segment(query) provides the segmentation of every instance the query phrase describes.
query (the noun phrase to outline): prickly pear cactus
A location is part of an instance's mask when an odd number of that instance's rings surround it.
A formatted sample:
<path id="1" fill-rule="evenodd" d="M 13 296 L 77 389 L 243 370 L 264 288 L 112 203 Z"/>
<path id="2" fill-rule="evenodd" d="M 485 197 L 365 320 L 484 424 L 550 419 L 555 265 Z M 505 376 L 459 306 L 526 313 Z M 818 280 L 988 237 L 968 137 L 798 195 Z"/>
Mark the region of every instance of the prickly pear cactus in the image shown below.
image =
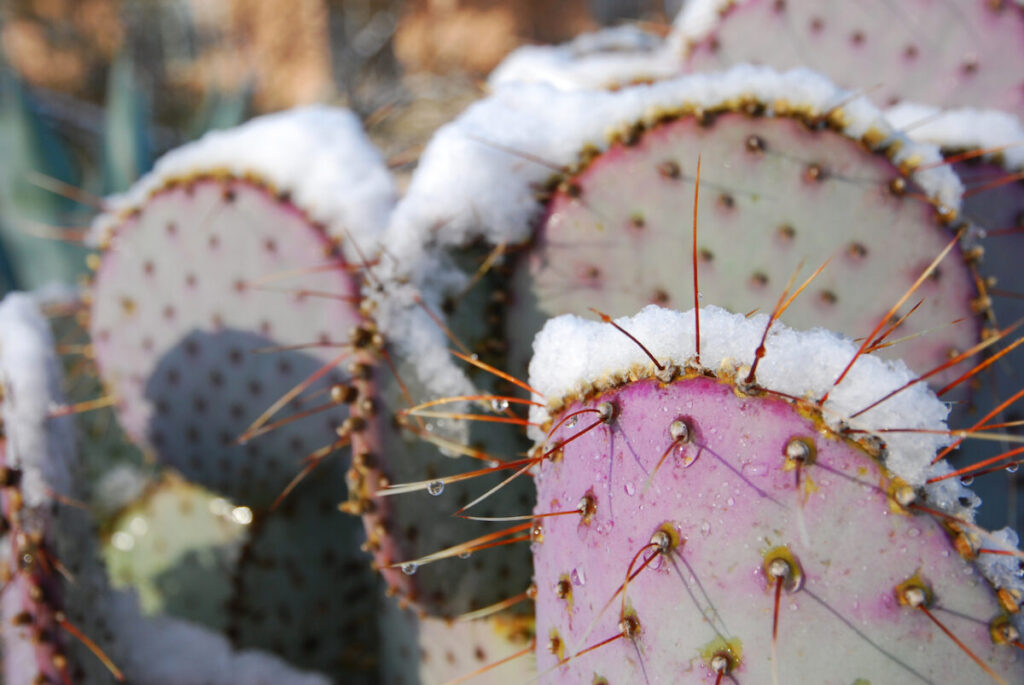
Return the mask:
<path id="1" fill-rule="evenodd" d="M 998 108 L 1017 113 L 1024 111 L 1024 94 L 1019 73 L 1006 67 L 1024 59 L 1024 7 L 1009 1 L 952 0 L 939 3 L 917 0 L 895 4 L 882 0 L 826 6 L 811 0 L 694 0 L 677 17 L 674 39 L 688 71 L 710 71 L 745 62 L 761 63 L 784 69 L 800 65 L 812 66 L 845 87 L 864 90 L 872 100 L 884 104 L 907 101 L 948 108 L 968 106 Z"/>
<path id="2" fill-rule="evenodd" d="M 811 270 L 830 261 L 808 291 L 783 316 L 800 327 L 820 325 L 855 335 L 879 318 L 963 226 L 958 216 L 962 186 L 934 146 L 913 143 L 890 127 L 872 104 L 803 69 L 783 73 L 744 65 L 718 75 L 695 75 L 612 92 L 563 92 L 539 85 L 502 88 L 437 135 L 394 216 L 388 240 L 409 278 L 429 292 L 462 292 L 438 278 L 438 251 L 482 239 L 504 252 L 506 283 L 493 297 L 486 314 L 499 319 L 495 336 L 507 345 L 510 370 L 526 367 L 530 340 L 546 317 L 596 306 L 614 316 L 651 302 L 680 306 L 693 301 L 692 283 L 679 270 L 690 262 L 697 160 L 703 158 L 698 244 L 704 299 L 741 311 L 770 310 L 779 291 L 802 262 Z M 987 303 L 960 247 L 955 246 L 923 288 L 921 305 L 899 326 L 896 351 L 923 373 L 976 343 Z M 453 180 L 460 168 L 474 168 L 472 179 Z M 859 283 L 856 296 L 847 286 Z"/>
<path id="3" fill-rule="evenodd" d="M 1014 326 L 1024 315 L 1024 307 L 1019 296 L 1024 289 L 1019 268 L 1020 257 L 1024 252 L 1024 183 L 1021 179 L 1024 172 L 1024 128 L 1018 118 L 1006 113 L 990 110 L 939 110 L 927 107 L 904 105 L 887 110 L 886 115 L 896 126 L 906 127 L 915 139 L 938 145 L 965 186 L 962 215 L 976 228 L 971 235 L 974 254 L 981 256 L 972 265 L 976 278 L 985 283 L 991 309 L 983 336 L 993 335 L 997 329 Z M 1024 359 L 1018 329 L 987 352 L 987 368 L 973 379 L 971 402 L 953 407 L 961 424 L 973 423 L 993 410 L 1024 384 L 1020 369 Z M 990 475 L 973 484 L 988 505 L 979 513 L 985 521 L 1007 523 L 1019 529 L 1024 523 L 1024 513 L 1020 506 L 1020 477 L 1013 474 L 1003 478 Z M 977 442 L 961 445 L 955 457 L 964 463 L 981 461 L 1009 449 L 1006 442 Z M 1012 405 L 997 412 L 994 422 L 1013 422 L 1022 418 L 1018 409 Z"/>
<path id="4" fill-rule="evenodd" d="M 530 384 L 543 394 L 548 407 L 532 411 L 548 433 L 539 433 L 535 549 L 538 672 L 548 682 L 983 682 L 1018 683 L 1024 674 L 1017 647 L 1022 582 L 1015 573 L 1021 553 L 972 523 L 975 500 L 957 481 L 939 480 L 949 467 L 929 464 L 949 439 L 941 434 L 946 408 L 919 383 L 861 415 L 857 411 L 914 378 L 904 365 L 861 356 L 842 382 L 835 383 L 857 351 L 853 343 L 823 331 L 800 334 L 777 324 L 760 347 L 768 316 L 748 318 L 709 306 L 700 311 L 699 345 L 693 316 L 650 307 L 633 318 L 618 320 L 652 355 L 612 327 L 567 316 L 551 321 L 539 335 Z"/>
<path id="5" fill-rule="evenodd" d="M 84 499 L 70 418 L 55 415 L 63 404 L 58 363 L 47 324 L 28 294 L 11 294 L 0 305 L 0 386 L 2 393 L 3 440 L 0 444 L 4 477 L 0 498 L 8 531 L 3 540 L 5 585 L 1 607 L 5 681 L 10 682 L 67 682 L 112 683 L 116 680 L 155 685 L 178 683 L 280 682 L 312 685 L 327 682 L 323 677 L 296 671 L 275 658 L 256 651 L 235 652 L 225 639 L 194 624 L 165 617 L 142 617 L 133 595 L 111 590 L 102 564 L 97 558 L 92 521 L 80 503 Z"/>
<path id="6" fill-rule="evenodd" d="M 73 449 L 69 420 L 51 419 L 47 416 L 59 399 L 59 376 L 46 326 L 28 295 L 9 295 L 0 305 L 0 422 L 0 472 L 2 476 L 0 499 L 4 529 L 2 549 L 4 590 L 0 606 L 0 634 L 3 640 L 5 680 L 9 682 L 66 681 L 71 674 L 67 649 L 68 636 L 59 625 L 63 604 L 61 580 L 53 566 L 54 534 L 57 504 L 55 495 L 69 496 Z"/>
<path id="7" fill-rule="evenodd" d="M 346 412 L 327 390 L 343 382 L 341 371 L 327 369 L 354 355 L 352 338 L 367 324 L 360 311 L 359 249 L 373 249 L 372 231 L 381 225 L 392 197 L 389 177 L 349 113 L 316 108 L 259 119 L 231 132 L 216 133 L 159 161 L 156 170 L 96 221 L 96 237 L 101 247 L 92 294 L 91 326 L 97 364 L 118 401 L 120 420 L 131 437 L 193 480 L 248 506 L 268 507 L 294 476 L 301 456 L 333 441 Z M 277 399 L 314 374 L 321 376 L 290 407 L 310 414 L 257 437 L 245 431 Z"/>
<path id="8" fill-rule="evenodd" d="M 398 608 L 394 602 L 388 600 L 381 609 L 381 621 L 389 638 L 382 643 L 380 679 L 387 685 L 398 685 L 402 683 L 446 683 L 463 679 L 476 685 L 500 685 L 511 682 L 527 682 L 537 676 L 533 658 L 532 616 L 499 614 L 486 618 L 457 622 L 431 617 L 418 617 L 411 611 Z"/>
<path id="9" fill-rule="evenodd" d="M 256 120 L 234 130 L 212 134 L 161 159 L 154 170 L 94 222 L 100 251 L 92 292 L 91 327 L 99 369 L 118 400 L 118 415 L 129 434 L 169 467 L 227 499 L 229 509 L 247 511 L 248 534 L 230 569 L 228 598 L 210 623 L 223 628 L 236 646 L 270 649 L 297 665 L 355 679 L 367 679 L 376 667 L 375 577 L 359 548 L 364 539 L 359 524 L 336 510 L 344 498 L 348 448 L 374 421 L 372 407 L 355 385 L 373 374 L 381 341 L 362 307 L 362 287 L 394 194 L 389 175 L 351 113 L 324 108 L 307 108 Z M 180 595 L 158 598 L 166 606 L 186 606 L 189 588 L 171 582 L 163 587 Z M 223 599 L 223 584 L 211 583 L 205 601 Z"/>

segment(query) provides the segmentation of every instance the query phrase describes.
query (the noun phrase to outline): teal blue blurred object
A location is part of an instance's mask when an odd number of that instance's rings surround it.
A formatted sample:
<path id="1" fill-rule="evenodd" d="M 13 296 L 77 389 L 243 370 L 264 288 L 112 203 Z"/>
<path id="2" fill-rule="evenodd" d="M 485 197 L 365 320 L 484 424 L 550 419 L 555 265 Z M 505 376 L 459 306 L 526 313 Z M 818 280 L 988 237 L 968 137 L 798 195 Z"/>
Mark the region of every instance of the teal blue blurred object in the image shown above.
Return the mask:
<path id="1" fill-rule="evenodd" d="M 116 193 L 125 191 L 144 173 L 151 167 L 153 154 L 149 125 L 151 108 L 147 89 L 142 87 L 132 57 L 126 52 L 122 52 L 115 59 L 109 71 L 104 122 L 103 167 L 104 188 L 106 193 Z"/>
<path id="2" fill-rule="evenodd" d="M 0 284 L 5 289 L 33 289 L 53 282 L 74 283 L 85 270 L 86 249 L 79 244 L 58 239 L 60 232 L 53 227 L 85 223 L 93 211 L 40 186 L 49 178 L 78 187 L 82 182 L 82 175 L 69 146 L 46 122 L 28 90 L 18 78 L 0 64 Z"/>
<path id="3" fill-rule="evenodd" d="M 251 84 L 237 91 L 220 91 L 212 89 L 207 92 L 201 104 L 190 123 L 188 134 L 190 138 L 194 139 L 211 130 L 232 128 L 241 124 L 248 116 L 252 90 Z"/>

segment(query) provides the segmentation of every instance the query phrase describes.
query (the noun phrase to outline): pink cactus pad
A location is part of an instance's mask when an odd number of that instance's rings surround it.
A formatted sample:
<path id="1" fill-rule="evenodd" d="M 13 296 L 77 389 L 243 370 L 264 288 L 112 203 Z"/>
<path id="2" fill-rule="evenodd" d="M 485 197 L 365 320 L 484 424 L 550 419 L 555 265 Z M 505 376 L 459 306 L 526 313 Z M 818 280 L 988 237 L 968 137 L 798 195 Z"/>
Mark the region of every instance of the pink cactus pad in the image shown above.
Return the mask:
<path id="1" fill-rule="evenodd" d="M 770 311 L 798 265 L 805 264 L 803 277 L 830 259 L 827 267 L 781 317 L 788 324 L 803 328 L 819 326 L 853 336 L 870 330 L 952 237 L 935 206 L 927 202 L 884 153 L 867 151 L 862 143 L 833 130 L 809 128 L 799 117 L 763 117 L 728 111 L 717 116 L 686 116 L 651 128 L 613 146 L 561 181 L 528 253 L 518 261 L 511 289 L 510 340 L 513 369 L 525 364 L 530 354 L 529 342 L 546 317 L 568 312 L 585 314 L 594 303 L 611 316 L 624 315 L 647 303 L 679 307 L 694 303 L 688 265 L 692 256 L 693 204 L 697 157 L 702 156 L 698 241 L 701 293 L 704 300 L 737 312 Z M 882 355 L 899 355 L 922 374 L 947 360 L 951 350 L 965 350 L 978 340 L 977 289 L 961 252 L 953 250 L 903 313 L 924 297 L 924 302 L 900 328 L 897 337 L 911 336 L 908 341 Z"/>
<path id="2" fill-rule="evenodd" d="M 755 383 L 745 383 L 752 355 L 728 352 L 765 324 L 704 309 L 702 365 L 694 366 L 691 333 L 680 330 L 651 341 L 666 372 L 644 363 L 621 363 L 624 348 L 607 336 L 562 337 L 559 351 L 547 347 L 570 322 L 541 335 L 530 379 L 540 379 L 548 365 L 573 358 L 573 345 L 583 361 L 546 385 L 552 431 L 539 447 L 547 454 L 535 474 L 538 496 L 534 533 L 538 668 L 542 682 L 773 683 L 1021 682 L 1024 662 L 1006 639 L 1018 636 L 1009 611 L 1018 611 L 1019 587 L 1003 586 L 1001 594 L 973 560 L 980 548 L 1003 548 L 969 521 L 970 513 L 942 514 L 959 506 L 933 487 L 918 489 L 889 469 L 909 474 L 915 445 L 850 439 L 842 406 L 863 389 L 888 387 L 905 370 L 873 359 L 851 371 L 849 396 L 817 406 L 821 378 L 835 379 L 833 360 L 849 356 L 850 345 L 818 339 L 801 348 L 801 335 L 785 329 L 773 332 Z M 861 416 L 878 431 L 916 402 L 927 413 L 930 400 L 923 399 Z M 772 389 L 789 364 L 789 376 L 805 376 L 806 395 L 789 386 L 780 394 Z M 655 312 L 619 321 L 643 340 Z M 674 354 L 665 350 L 673 334 L 680 341 Z M 929 615 L 964 643 L 958 647 Z M 915 457 L 927 464 L 934 451 Z M 580 386 L 567 382 L 578 371 Z"/>
<path id="3" fill-rule="evenodd" d="M 127 433 L 163 461 L 181 470 L 188 478 L 250 507 L 267 507 L 301 467 L 301 458 L 337 439 L 336 430 L 348 413 L 329 388 L 345 380 L 343 370 L 373 338 L 372 326 L 360 311 L 363 260 L 371 258 L 393 200 L 391 181 L 381 158 L 363 134 L 357 118 L 347 111 L 313 107 L 262 117 L 233 130 L 214 133 L 168 154 L 124 196 L 111 199 L 110 209 L 95 220 L 93 236 L 101 251 L 92 292 L 91 332 L 100 373 L 118 400 L 118 415 Z M 245 430 L 280 397 L 326 366 L 297 399 L 278 409 L 273 421 L 304 410 L 315 410 L 262 435 L 248 435 Z"/>
<path id="4" fill-rule="evenodd" d="M 595 509 L 588 523 L 576 515 L 543 519 L 543 542 L 535 546 L 540 671 L 553 680 L 585 681 L 594 672 L 613 682 L 642 682 L 645 669 L 650 682 L 714 682 L 711 660 L 719 649 L 730 649 L 738 664 L 731 671 L 740 682 L 769 683 L 774 668 L 783 682 L 912 682 L 979 682 L 984 673 L 920 612 L 901 606 L 895 588 L 918 573 L 935 593 L 935 614 L 973 651 L 1011 682 L 1024 674 L 1013 647 L 993 645 L 988 625 L 1001 611 L 992 592 L 969 562 L 954 553 L 950 538 L 937 519 L 900 513 L 890 497 L 891 481 L 863 449 L 822 433 L 820 427 L 779 398 L 738 396 L 731 385 L 700 376 L 663 386 L 656 380 L 642 381 L 567 408 L 567 413 L 611 401 L 619 410 L 614 421 L 565 446 L 560 459 L 543 465 L 537 477 L 539 513 L 572 509 L 589 496 Z M 798 561 L 802 570 L 802 588 L 782 595 L 777 656 L 772 666 L 772 582 L 765 574 L 766 559 L 780 547 Z M 556 662 L 620 632 L 622 597 L 616 594 L 636 554 L 633 570 L 653 559 L 628 585 L 624 603 L 640 622 L 638 638 L 618 640 L 558 667 Z M 786 451 L 807 444 L 817 453 L 813 463 L 801 469 L 800 485 Z M 664 526 L 678 542 L 664 555 L 645 547 Z M 689 444 L 672 447 L 671 425 L 681 419 L 694 434 Z M 590 423 L 594 413 L 584 413 L 575 427 L 559 429 L 552 441 L 565 440 Z M 665 450 L 667 461 L 650 477 Z"/>
<path id="5" fill-rule="evenodd" d="M 247 180 L 206 177 L 169 185 L 117 228 L 111 247 L 103 253 L 93 292 L 92 332 L 100 371 L 118 397 L 119 416 L 128 434 L 193 480 L 249 506 L 266 506 L 280 493 L 297 470 L 300 458 L 336 438 L 332 431 L 346 416 L 343 407 L 320 413 L 239 445 L 238 438 L 268 406 L 339 353 L 361 318 L 353 301 L 358 299 L 358 283 L 345 266 L 261 285 L 267 277 L 320 266 L 341 259 L 329 237 L 285 198 Z M 334 372 L 312 389 L 313 393 L 341 380 L 341 372 Z M 329 397 L 321 392 L 321 399 L 292 405 L 293 411 L 323 403 Z M 260 349 L 310 344 L 308 349 L 273 352 Z"/>
<path id="6" fill-rule="evenodd" d="M 1011 67 L 1024 60 L 1024 6 L 1008 0 L 954 0 L 947 2 L 913 0 L 897 3 L 875 0 L 826 6 L 813 0 L 699 0 L 689 3 L 677 21 L 678 40 L 686 47 L 686 70 L 712 70 L 743 62 L 758 62 L 781 68 L 810 64 L 846 87 L 863 89 L 876 102 L 914 101 L 942 107 L 966 106 L 999 108 L 1016 112 L 1024 111 L 1024 83 L 1018 70 Z"/>
<path id="7" fill-rule="evenodd" d="M 532 617 L 496 615 L 471 621 L 454 622 L 432 617 L 417 617 L 414 611 L 400 609 L 391 601 L 381 608 L 381 621 L 387 637 L 382 646 L 380 681 L 386 685 L 399 685 L 403 683 L 446 683 L 462 678 L 474 685 L 497 685 L 526 682 L 536 677 L 535 659 L 532 650 Z M 471 678 L 467 677 L 478 671 L 483 671 Z"/>

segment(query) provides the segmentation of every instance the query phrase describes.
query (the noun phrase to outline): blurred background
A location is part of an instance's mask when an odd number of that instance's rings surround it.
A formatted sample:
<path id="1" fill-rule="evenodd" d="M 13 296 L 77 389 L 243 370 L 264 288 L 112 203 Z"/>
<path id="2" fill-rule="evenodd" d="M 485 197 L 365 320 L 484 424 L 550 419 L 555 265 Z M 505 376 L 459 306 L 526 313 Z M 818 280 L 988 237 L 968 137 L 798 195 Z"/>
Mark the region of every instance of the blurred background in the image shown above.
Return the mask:
<path id="1" fill-rule="evenodd" d="M 663 32 L 683 0 L 105 0 L 1 0 L 0 13 L 0 290 L 35 288 L 53 282 L 74 283 L 84 272 L 84 251 L 77 243 L 101 196 L 126 189 L 162 153 L 213 128 L 230 127 L 259 114 L 316 101 L 344 105 L 356 110 L 400 177 L 410 169 L 430 133 L 481 94 L 483 78 L 510 50 L 527 43 L 556 43 L 597 27 L 631 22 Z"/>

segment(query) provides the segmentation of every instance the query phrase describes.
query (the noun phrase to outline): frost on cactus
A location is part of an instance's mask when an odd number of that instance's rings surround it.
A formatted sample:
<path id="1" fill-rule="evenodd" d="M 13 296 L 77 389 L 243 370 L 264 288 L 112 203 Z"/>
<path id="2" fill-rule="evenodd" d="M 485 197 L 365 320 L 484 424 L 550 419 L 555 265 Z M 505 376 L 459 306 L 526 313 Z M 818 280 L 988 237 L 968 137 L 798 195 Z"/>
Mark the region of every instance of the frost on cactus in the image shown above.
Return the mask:
<path id="1" fill-rule="evenodd" d="M 215 133 L 162 159 L 155 170 L 96 221 L 95 237 L 102 250 L 95 277 L 91 326 L 97 361 L 108 386 L 118 396 L 118 416 L 130 436 L 193 480 L 248 506 L 267 507 L 295 474 L 302 456 L 337 439 L 334 432 L 345 417 L 344 407 L 332 407 L 328 388 L 344 381 L 340 372 L 330 371 L 289 406 L 293 411 L 314 410 L 308 418 L 297 420 L 240 444 L 238 439 L 266 408 L 324 365 L 353 354 L 352 337 L 369 325 L 360 312 L 359 250 L 374 248 L 372 231 L 382 223 L 393 192 L 383 165 L 348 112 L 309 109 L 259 119 L 233 131 Z"/>
<path id="2" fill-rule="evenodd" d="M 3 573 L 6 580 L 0 602 L 5 683 L 62 682 L 114 683 L 117 672 L 130 682 L 148 685 L 243 682 L 318 685 L 327 681 L 319 676 L 297 672 L 272 657 L 254 651 L 234 652 L 224 639 L 190 623 L 162 617 L 142 618 L 133 595 L 111 591 L 94 545 L 94 532 L 88 515 L 75 503 L 85 498 L 69 418 L 50 415 L 62 403 L 59 368 L 47 323 L 28 295 L 13 294 L 0 303 L 0 389 L 3 435 L 0 446 L 4 478 L 0 493 L 4 520 L 10 528 L 3 541 Z M 99 649 L 89 649 L 79 636 L 84 636 Z"/>
<path id="3" fill-rule="evenodd" d="M 537 447 L 545 454 L 535 475 L 539 498 L 535 516 L 571 510 L 572 514 L 537 518 L 539 544 L 534 545 L 538 671 L 547 682 L 981 682 L 1020 683 L 1024 669 L 1017 647 L 1022 583 L 1016 571 L 1021 557 L 1013 532 L 990 534 L 973 524 L 972 495 L 954 479 L 931 481 L 950 471 L 944 464 L 928 465 L 949 439 L 939 434 L 884 432 L 892 428 L 942 429 L 946 408 L 920 383 L 861 415 L 856 412 L 914 377 L 905 366 L 864 355 L 840 383 L 833 385 L 856 351 L 855 344 L 825 331 L 798 333 L 777 324 L 767 338 L 766 353 L 752 372 L 767 316 L 748 318 L 711 307 L 700 311 L 700 352 L 697 358 L 694 313 L 679 314 L 652 307 L 618 323 L 646 345 L 656 362 L 613 327 L 564 316 L 549 323 L 538 339 L 529 377 L 548 405 L 532 413 L 550 432 Z"/>
<path id="4" fill-rule="evenodd" d="M 1024 87 L 1019 70 L 1010 67 L 1024 61 L 1024 7 L 1011 1 L 953 0 L 942 2 L 917 0 L 895 3 L 879 0 L 824 5 L 813 0 L 693 0 L 680 13 L 673 33 L 687 70 L 716 70 L 747 61 L 782 68 L 811 64 L 847 88 L 864 90 L 873 101 L 885 104 L 908 101 L 943 107 L 983 106 L 1015 112 L 1024 111 Z"/>
<path id="5" fill-rule="evenodd" d="M 546 316 L 598 307 L 614 316 L 652 302 L 676 306 L 692 302 L 692 282 L 685 276 L 690 262 L 694 188 L 698 153 L 703 159 L 698 245 L 704 299 L 741 311 L 770 310 L 783 286 L 803 261 L 809 272 L 831 258 L 829 265 L 783 317 L 795 325 L 825 327 L 854 334 L 870 327 L 952 238 L 962 189 L 950 169 L 926 165 L 942 160 L 937 147 L 913 143 L 892 129 L 870 103 L 807 71 L 780 72 L 742 65 L 720 75 L 697 75 L 611 92 L 561 92 L 542 86 L 507 86 L 441 131 L 426 152 L 409 191 L 396 210 L 388 238 L 403 264 L 435 264 L 413 254 L 468 243 L 477 236 L 505 251 L 508 285 L 494 296 L 498 315 L 504 310 L 511 369 L 525 367 L 531 338 Z M 898 349 L 922 373 L 947 360 L 950 350 L 965 350 L 977 341 L 976 309 L 985 307 L 961 253 L 955 248 L 921 290 L 924 301 L 893 337 L 908 338 Z M 442 290 L 435 268 L 410 275 L 428 290 Z M 533 195 L 545 183 L 548 189 L 539 203 Z M 471 178 L 457 170 L 474 168 Z"/>
<path id="6" fill-rule="evenodd" d="M 900 105 L 885 114 L 897 126 L 905 126 L 913 138 L 940 146 L 949 160 L 957 160 L 952 166 L 966 186 L 962 215 L 977 229 L 972 235 L 975 252 L 983 257 L 973 264 L 978 278 L 986 283 L 991 305 L 991 320 L 986 333 L 1013 325 L 1024 318 L 1024 282 L 1019 266 L 1024 250 L 1024 179 L 1024 128 L 1018 118 L 1002 112 L 975 110 L 957 110 L 940 112 L 933 108 Z M 983 374 L 978 374 L 971 404 L 953 408 L 963 424 L 974 424 L 1024 385 L 1020 370 L 1024 364 L 1024 348 L 1015 345 L 1020 334 L 1018 330 L 988 351 L 989 358 L 999 355 Z M 978 481 L 975 486 L 990 505 L 982 512 L 989 521 L 1008 521 L 1019 529 L 1024 525 L 1024 509 L 1017 503 L 1019 495 L 1006 490 L 1019 488 L 1019 477 L 1001 478 L 991 476 Z M 1009 450 L 1006 444 L 979 441 L 962 445 L 958 451 L 958 459 L 969 464 Z M 1016 421 L 1022 417 L 1014 404 L 998 412 L 992 422 Z M 1000 354 L 1006 347 L 1013 347 L 1004 355 Z"/>

